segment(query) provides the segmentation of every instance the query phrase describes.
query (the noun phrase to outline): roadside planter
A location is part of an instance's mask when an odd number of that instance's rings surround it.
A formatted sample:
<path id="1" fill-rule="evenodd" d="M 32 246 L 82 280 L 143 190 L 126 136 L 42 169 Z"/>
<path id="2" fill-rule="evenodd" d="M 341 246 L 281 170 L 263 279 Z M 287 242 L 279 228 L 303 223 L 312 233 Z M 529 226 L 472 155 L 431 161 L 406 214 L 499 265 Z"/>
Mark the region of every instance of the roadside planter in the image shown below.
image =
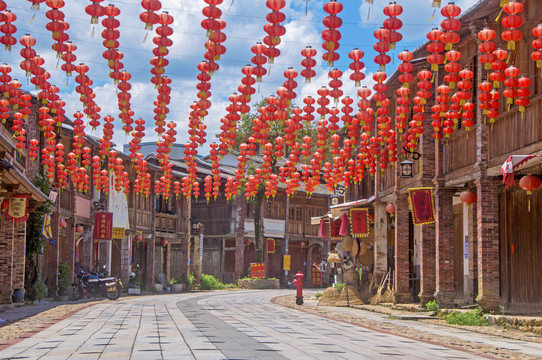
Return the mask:
<path id="1" fill-rule="evenodd" d="M 154 284 L 155 288 L 156 291 L 158 292 L 162 292 L 163 289 L 162 284 Z"/>
<path id="2" fill-rule="evenodd" d="M 280 287 L 279 279 L 240 279 L 237 284 L 239 288 L 246 289 L 279 289 Z"/>
<path id="3" fill-rule="evenodd" d="M 184 284 L 180 283 L 176 283 L 178 284 L 172 284 L 171 286 L 171 290 L 174 292 L 182 292 L 184 289 Z"/>
<path id="4" fill-rule="evenodd" d="M 141 289 L 139 288 L 129 288 L 128 290 L 128 294 L 140 295 L 139 294 L 141 293 Z"/>

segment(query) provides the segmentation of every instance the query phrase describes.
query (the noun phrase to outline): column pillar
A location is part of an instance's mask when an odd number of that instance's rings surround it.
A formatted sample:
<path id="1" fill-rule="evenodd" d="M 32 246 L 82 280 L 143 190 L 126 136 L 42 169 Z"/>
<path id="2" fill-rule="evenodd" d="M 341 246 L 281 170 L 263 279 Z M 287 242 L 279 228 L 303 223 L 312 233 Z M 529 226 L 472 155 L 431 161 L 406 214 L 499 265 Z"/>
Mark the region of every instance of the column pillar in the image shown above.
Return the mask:
<path id="1" fill-rule="evenodd" d="M 146 251 L 146 265 L 145 280 L 144 278 L 145 283 L 145 287 L 148 291 L 154 288 L 155 266 L 155 240 L 153 236 L 149 235 L 144 239 L 145 243 Z"/>
<path id="2" fill-rule="evenodd" d="M 244 226 L 246 210 L 246 202 L 244 198 L 243 194 L 238 194 L 235 199 L 235 205 L 232 210 L 234 214 L 235 219 L 235 279 L 239 279 L 243 276 L 245 271 L 244 266 L 245 234 L 245 228 Z"/>
<path id="3" fill-rule="evenodd" d="M 420 290 L 419 294 L 420 302 L 423 305 L 434 299 L 436 288 L 436 232 L 435 224 L 427 224 L 420 226 L 420 234 L 421 232 L 419 248 L 420 271 L 419 275 L 420 281 Z"/>
<path id="4" fill-rule="evenodd" d="M 4 216 L 0 216 L 0 282 L 3 284 L 0 288 L 0 304 L 12 304 L 11 295 L 13 290 L 12 285 L 12 268 L 11 266 L 13 254 L 13 235 L 12 224 L 6 220 Z"/>
<path id="5" fill-rule="evenodd" d="M 395 258 L 394 281 L 395 292 L 394 295 L 396 303 L 403 303 L 410 302 L 412 298 L 409 288 L 409 207 L 406 194 L 398 192 L 396 192 L 395 215 Z"/>
<path id="6" fill-rule="evenodd" d="M 66 226 L 65 233 L 66 231 L 65 254 L 65 261 L 71 268 L 73 272 L 75 265 L 75 248 L 76 244 L 75 227 L 75 218 L 67 218 L 66 221 Z M 74 277 L 72 272 L 72 278 Z"/>
<path id="7" fill-rule="evenodd" d="M 500 254 L 499 247 L 499 196 L 498 181 L 489 178 L 485 176 L 481 176 L 475 182 L 477 189 L 477 195 L 479 200 L 477 204 L 477 223 L 478 245 L 477 251 L 478 277 L 478 296 L 476 300 L 485 311 L 498 310 L 500 303 L 500 277 L 499 258 Z"/>
<path id="8" fill-rule="evenodd" d="M 435 298 L 439 306 L 446 307 L 453 305 L 453 301 L 455 293 L 454 282 L 454 249 L 453 226 L 453 195 L 456 190 L 437 187 L 435 191 L 436 225 L 436 285 Z"/>
<path id="9" fill-rule="evenodd" d="M 58 212 L 56 212 L 51 215 L 51 220 L 52 240 L 48 244 L 48 253 L 47 276 L 47 280 L 46 282 L 49 289 L 49 296 L 54 297 L 57 295 L 58 276 L 58 251 L 59 228 L 60 226 L 59 221 L 60 217 Z"/>
<path id="10" fill-rule="evenodd" d="M 385 275 L 388 270 L 387 267 L 387 241 L 388 243 L 387 234 L 387 214 L 385 210 L 386 203 L 378 202 L 374 202 L 374 217 L 375 221 L 374 226 L 374 254 L 375 258 L 373 275 L 374 277 L 373 283 L 378 284 Z"/>
<path id="11" fill-rule="evenodd" d="M 13 224 L 13 239 L 12 270 L 13 274 L 12 281 L 12 289 L 24 289 L 25 269 L 25 253 L 26 231 L 26 221 L 25 223 Z"/>
<path id="12" fill-rule="evenodd" d="M 120 246 L 121 246 L 120 251 L 121 256 L 120 263 L 120 272 L 119 276 L 124 285 L 129 283 L 129 275 L 131 271 L 130 265 L 131 251 L 131 235 L 127 233 L 121 241 Z"/>

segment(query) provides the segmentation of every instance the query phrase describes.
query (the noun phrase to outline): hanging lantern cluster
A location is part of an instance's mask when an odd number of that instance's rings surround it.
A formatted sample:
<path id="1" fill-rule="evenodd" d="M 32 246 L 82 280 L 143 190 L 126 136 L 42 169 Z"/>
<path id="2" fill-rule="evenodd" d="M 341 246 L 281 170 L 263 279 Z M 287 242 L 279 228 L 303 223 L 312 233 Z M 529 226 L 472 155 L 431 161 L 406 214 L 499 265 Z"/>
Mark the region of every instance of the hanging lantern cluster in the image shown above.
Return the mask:
<path id="1" fill-rule="evenodd" d="M 485 70 L 491 70 L 491 65 L 496 59 L 495 53 L 493 53 L 496 49 L 496 44 L 492 41 L 496 36 L 496 32 L 493 30 L 486 27 L 477 33 L 477 38 L 482 42 L 478 46 L 478 50 L 483 54 L 478 57 L 479 62 L 484 65 Z"/>
<path id="2" fill-rule="evenodd" d="M 519 106 L 519 110 L 522 117 L 524 116 L 525 108 L 530 102 L 529 98 L 530 94 L 529 88 L 531 84 L 531 80 L 527 77 L 523 76 L 518 79 L 517 92 L 517 96 L 515 99 L 515 104 Z"/>
<path id="3" fill-rule="evenodd" d="M 33 59 L 36 55 L 36 51 L 32 48 L 36 43 L 35 38 L 28 34 L 24 34 L 20 39 L 20 44 L 24 47 L 20 51 L 20 55 L 25 59 L 20 62 L 20 67 L 26 73 L 26 77 L 28 77 L 32 74 L 32 70 L 36 69 L 36 65 Z"/>
<path id="4" fill-rule="evenodd" d="M 3 0 L 0 4 L 0 11 L 4 11 L 1 14 L 0 21 L 4 23 L 0 25 L 0 30 L 4 35 L 0 37 L 0 43 L 4 45 L 6 50 L 10 52 L 11 51 L 11 47 L 17 43 L 17 39 L 13 35 L 17 30 L 16 26 L 12 24 L 17 18 L 17 16 L 9 10 L 5 10 L 7 6 Z"/>
<path id="5" fill-rule="evenodd" d="M 222 11 L 216 7 L 221 4 L 223 0 L 204 0 L 209 5 L 201 10 L 206 19 L 202 20 L 202 26 L 207 32 L 207 36 L 209 40 L 205 43 L 206 52 L 203 57 L 209 61 L 209 73 L 212 74 L 219 69 L 219 65 L 214 61 L 218 61 L 222 55 L 226 53 L 226 48 L 222 45 L 226 40 L 226 36 L 222 31 L 226 26 L 226 22 L 220 18 Z"/>
<path id="6" fill-rule="evenodd" d="M 391 57 L 386 54 L 390 49 L 390 42 L 389 44 L 390 36 L 390 31 L 383 27 L 382 27 L 374 32 L 374 37 L 378 40 L 373 46 L 374 50 L 379 54 L 374 57 L 374 62 L 379 65 L 379 71 L 384 71 L 387 64 L 391 62 Z"/>
<path id="7" fill-rule="evenodd" d="M 100 125 L 99 119 L 101 117 L 99 113 L 100 109 L 94 101 L 95 95 L 91 87 L 92 81 L 86 74 L 89 70 L 88 66 L 82 63 L 81 63 L 75 67 L 75 71 L 79 74 L 74 79 L 79 85 L 75 87 L 75 91 L 80 95 L 80 100 L 83 104 L 84 108 L 84 112 L 91 120 L 88 124 L 94 129 Z"/>
<path id="8" fill-rule="evenodd" d="M 536 62 L 537 69 L 538 68 L 542 68 L 542 24 L 538 25 L 532 29 L 532 34 L 536 37 L 531 43 L 534 50 L 531 54 L 531 56 L 532 60 Z"/>
<path id="9" fill-rule="evenodd" d="M 506 99 L 506 103 L 508 106 L 508 110 L 513 105 L 514 101 L 518 94 L 517 90 L 518 82 L 517 76 L 519 75 L 519 69 L 512 64 L 505 69 L 504 73 L 506 77 L 506 80 L 504 80 L 505 89 L 502 94 Z"/>
<path id="10" fill-rule="evenodd" d="M 444 55 L 440 54 L 445 50 L 445 44 L 441 41 L 443 34 L 443 32 L 437 28 L 433 28 L 426 36 L 430 43 L 426 47 L 427 51 L 430 53 L 427 57 L 427 61 L 431 66 L 431 71 L 435 72 L 438 71 L 439 65 L 444 63 L 445 59 Z"/>
<path id="11" fill-rule="evenodd" d="M 74 53 L 77 48 L 77 46 L 68 40 L 66 43 L 66 51 L 62 54 L 61 58 L 64 62 L 65 63 L 61 65 L 61 69 L 66 72 L 66 77 L 71 77 L 73 72 L 75 71 L 75 65 L 73 64 L 77 59 L 76 55 Z"/>
<path id="12" fill-rule="evenodd" d="M 145 11 L 140 14 L 140 19 L 145 25 L 145 30 L 153 30 L 153 26 L 157 24 L 159 19 L 159 15 L 155 13 L 161 9 L 161 2 L 158 0 L 142 0 L 141 5 Z"/>
<path id="13" fill-rule="evenodd" d="M 271 11 L 265 18 L 270 22 L 264 26 L 264 30 L 269 36 L 264 37 L 263 41 L 267 48 L 266 56 L 268 57 L 269 64 L 274 64 L 274 59 L 280 55 L 280 50 L 275 47 L 280 44 L 281 40 L 280 37 L 286 33 L 286 28 L 280 24 L 287 18 L 280 10 L 284 8 L 286 4 L 285 0 L 267 0 L 266 5 Z"/>
<path id="14" fill-rule="evenodd" d="M 339 30 L 342 24 L 341 18 L 337 16 L 343 9 L 343 5 L 339 1 L 332 0 L 325 4 L 324 5 L 323 9 L 329 15 L 323 18 L 323 23 L 326 28 L 322 32 L 322 38 L 325 42 L 321 45 L 326 52 L 322 54 L 322 59 L 327 62 L 328 67 L 332 67 L 335 61 L 339 60 L 340 56 L 336 51 L 340 47 L 339 41 L 341 38 L 341 34 Z"/>
<path id="15" fill-rule="evenodd" d="M 456 33 L 461 27 L 461 22 L 457 19 L 461 13 L 461 8 L 456 5 L 452 1 L 442 8 L 441 11 L 442 16 L 446 18 L 441 21 L 441 27 L 443 31 L 441 38 L 441 42 L 445 44 L 445 50 L 452 50 L 453 46 L 460 41 L 460 36 Z"/>
<path id="16" fill-rule="evenodd" d="M 47 30 L 51 31 L 54 42 L 51 47 L 57 54 L 57 58 L 61 58 L 64 53 L 68 50 L 68 46 L 65 42 L 69 40 L 69 36 L 66 32 L 69 28 L 69 24 L 64 21 L 65 15 L 60 9 L 64 7 L 64 0 L 49 0 L 45 2 L 50 9 L 46 13 L 46 17 L 51 20 L 46 26 Z"/>
<path id="17" fill-rule="evenodd" d="M 251 47 L 251 51 L 256 55 L 252 57 L 251 60 L 254 65 L 252 69 L 252 75 L 256 76 L 256 82 L 261 82 L 263 76 L 267 74 L 267 70 L 262 66 L 267 63 L 267 59 L 265 55 L 267 50 L 267 46 L 261 43 L 262 42 L 258 42 L 253 46 Z"/>
<path id="18" fill-rule="evenodd" d="M 105 11 L 104 8 L 99 4 L 104 0 L 90 0 L 92 4 L 87 6 L 86 5 L 85 11 L 87 14 L 91 16 L 91 24 L 98 24 L 98 21 L 100 17 L 104 15 Z"/>
<path id="19" fill-rule="evenodd" d="M 495 54 L 496 60 L 490 64 L 493 71 L 489 74 L 489 78 L 493 83 L 493 88 L 499 88 L 501 83 L 506 79 L 505 71 L 507 67 L 507 60 L 509 55 L 508 51 L 502 49 L 498 49 L 493 52 L 494 56 Z"/>
<path id="20" fill-rule="evenodd" d="M 401 73 L 397 79 L 402 83 L 402 86 L 396 90 L 398 96 L 396 110 L 396 127 L 401 134 L 407 127 L 407 121 L 410 111 L 410 83 L 414 80 L 414 76 L 411 73 L 414 67 L 411 63 L 414 56 L 411 52 L 404 50 L 397 57 L 403 62 L 398 67 L 398 71 Z"/>
<path id="21" fill-rule="evenodd" d="M 514 50 L 516 47 L 516 43 L 523 38 L 523 33 L 518 28 L 523 24 L 523 20 L 519 14 L 523 11 L 524 5 L 520 2 L 516 0 L 510 0 L 507 4 L 503 6 L 503 11 L 508 15 L 502 18 L 501 22 L 503 26 L 508 29 L 501 33 L 501 38 L 507 42 L 507 50 Z"/>
<path id="22" fill-rule="evenodd" d="M 365 74 L 361 72 L 365 66 L 362 60 L 364 56 L 364 52 L 356 48 L 349 52 L 349 56 L 352 61 L 349 65 L 349 68 L 354 72 L 350 75 L 350 79 L 354 82 L 356 87 L 361 86 L 361 81 L 365 80 Z"/>
<path id="23" fill-rule="evenodd" d="M 305 78 L 305 83 L 311 83 L 311 78 L 314 78 L 316 76 L 316 72 L 312 68 L 316 66 L 316 60 L 312 59 L 317 55 L 317 51 L 310 46 L 308 46 L 302 50 L 301 54 L 304 58 L 301 62 L 301 66 L 305 68 L 301 71 L 300 75 Z"/>
<path id="24" fill-rule="evenodd" d="M 396 49 L 396 43 L 402 40 L 402 35 L 398 31 L 402 26 L 402 21 L 397 17 L 402 14 L 403 10 L 402 6 L 398 4 L 395 1 L 391 1 L 388 5 L 384 7 L 383 11 L 385 16 L 389 17 L 384 21 L 383 25 L 385 29 L 389 30 L 389 36 L 388 40 L 390 44 L 390 49 Z"/>

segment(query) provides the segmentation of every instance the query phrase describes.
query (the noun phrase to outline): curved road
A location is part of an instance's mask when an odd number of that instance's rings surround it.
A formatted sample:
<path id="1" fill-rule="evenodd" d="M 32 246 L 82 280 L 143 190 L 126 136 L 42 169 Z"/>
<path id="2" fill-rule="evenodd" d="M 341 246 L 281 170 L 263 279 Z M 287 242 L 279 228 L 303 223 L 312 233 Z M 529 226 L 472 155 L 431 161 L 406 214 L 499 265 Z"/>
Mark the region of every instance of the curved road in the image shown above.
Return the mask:
<path id="1" fill-rule="evenodd" d="M 394 335 L 388 334 L 290 309 L 271 303 L 273 297 L 292 293 L 292 290 L 211 292 L 153 296 L 130 297 L 93 306 L 57 323 L 41 332 L 0 352 L 0 359 L 143 359 L 274 359 L 482 359 L 483 357 L 437 345 L 425 343 Z"/>

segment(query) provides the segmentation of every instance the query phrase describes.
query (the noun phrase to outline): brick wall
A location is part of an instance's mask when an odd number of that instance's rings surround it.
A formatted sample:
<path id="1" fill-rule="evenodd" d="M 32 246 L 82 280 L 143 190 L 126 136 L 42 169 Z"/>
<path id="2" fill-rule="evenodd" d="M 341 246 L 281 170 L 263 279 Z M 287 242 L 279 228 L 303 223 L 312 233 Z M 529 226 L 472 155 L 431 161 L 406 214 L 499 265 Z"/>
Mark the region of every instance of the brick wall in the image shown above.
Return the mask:
<path id="1" fill-rule="evenodd" d="M 477 195 L 480 200 L 477 205 L 477 232 L 478 236 L 477 253 L 478 279 L 478 296 L 477 300 L 485 310 L 498 310 L 500 302 L 500 266 L 499 259 L 500 255 L 499 250 L 499 183 L 498 179 L 494 180 L 486 177 L 481 177 L 475 181 L 477 188 Z"/>
<path id="2" fill-rule="evenodd" d="M 419 262 L 420 260 L 420 290 L 419 295 L 421 304 L 424 304 L 434 299 L 434 295 L 436 288 L 436 263 L 435 259 L 436 243 L 436 231 L 435 224 L 427 224 L 420 227 Z"/>
<path id="3" fill-rule="evenodd" d="M 409 207 L 406 194 L 400 193 L 396 193 L 396 199 L 395 206 L 396 210 L 395 217 L 395 269 L 394 273 L 395 301 L 399 303 L 409 302 L 412 300 L 409 288 L 409 214 Z"/>
<path id="4" fill-rule="evenodd" d="M 0 219 L 0 282 L 3 286 L 0 286 L 0 303 L 5 304 L 11 304 L 11 295 L 13 290 L 12 285 L 12 267 L 13 241 L 13 237 L 12 224 L 5 220 L 5 216 L 1 216 Z"/>

